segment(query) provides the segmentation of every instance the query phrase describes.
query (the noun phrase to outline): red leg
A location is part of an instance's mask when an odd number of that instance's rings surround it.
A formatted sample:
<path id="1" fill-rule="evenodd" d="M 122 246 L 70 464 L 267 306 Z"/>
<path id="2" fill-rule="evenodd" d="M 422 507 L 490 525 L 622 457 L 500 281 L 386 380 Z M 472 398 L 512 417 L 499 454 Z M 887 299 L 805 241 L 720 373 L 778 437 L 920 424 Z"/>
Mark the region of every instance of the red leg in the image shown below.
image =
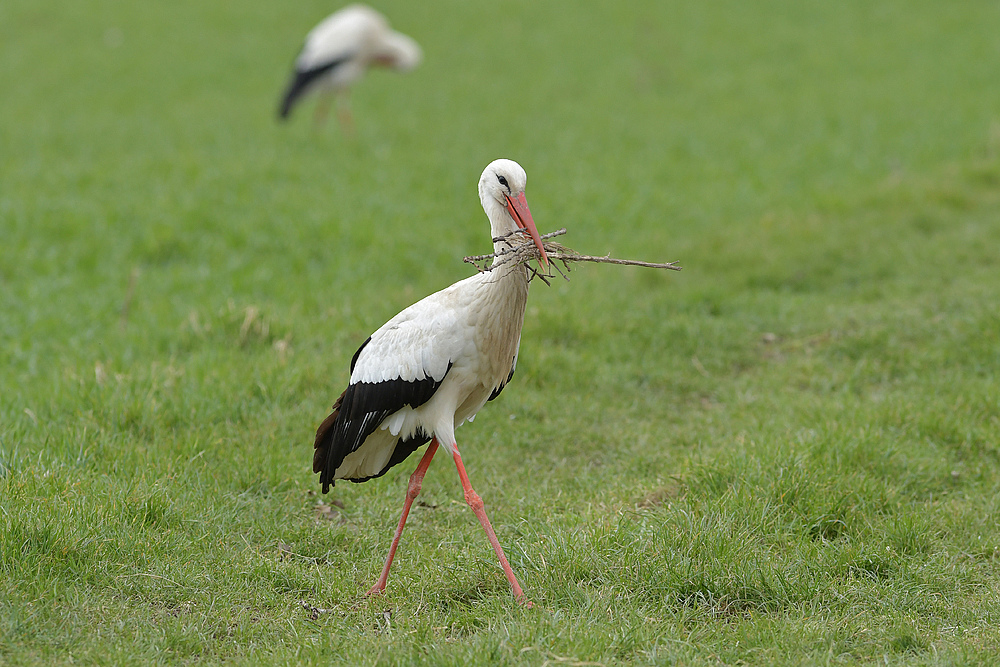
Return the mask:
<path id="1" fill-rule="evenodd" d="M 390 568 L 404 527 L 413 501 L 418 495 L 421 489 L 422 481 L 434 455 L 438 448 L 439 444 L 437 438 L 433 439 L 414 472 L 411 474 L 401 516 L 386 560 L 380 577 L 374 586 L 368 591 L 367 595 L 379 594 L 385 589 Z"/>
<path id="2" fill-rule="evenodd" d="M 513 594 L 518 601 L 530 607 L 534 604 L 527 600 L 512 570 L 485 511 L 483 502 L 481 498 L 472 487 L 465 469 L 463 462 L 457 449 L 456 449 L 453 456 L 465 494 L 465 498 L 486 532 L 488 539 L 512 587 Z"/>
<path id="3" fill-rule="evenodd" d="M 351 111 L 350 102 L 350 89 L 344 89 L 338 96 L 337 102 L 338 104 L 338 117 L 342 130 L 347 138 L 353 138 L 355 133 L 354 128 L 353 116 Z"/>
<path id="4" fill-rule="evenodd" d="M 331 103 L 331 93 L 323 91 L 321 94 L 315 108 L 314 117 L 314 129 L 318 130 L 325 122 Z"/>

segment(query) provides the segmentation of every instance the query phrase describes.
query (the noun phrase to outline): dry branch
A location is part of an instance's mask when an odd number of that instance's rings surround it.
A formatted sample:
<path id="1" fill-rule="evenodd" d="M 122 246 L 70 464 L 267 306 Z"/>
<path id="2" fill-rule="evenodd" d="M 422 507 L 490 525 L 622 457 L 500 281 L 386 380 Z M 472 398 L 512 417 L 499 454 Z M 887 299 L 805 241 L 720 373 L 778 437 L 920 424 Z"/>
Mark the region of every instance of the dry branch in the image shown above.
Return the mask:
<path id="1" fill-rule="evenodd" d="M 678 266 L 677 262 L 659 263 L 613 258 L 609 255 L 599 256 L 584 255 L 558 243 L 546 240 L 565 234 L 567 230 L 563 228 L 554 232 L 541 235 L 542 244 L 549 259 L 549 273 L 543 273 L 540 268 L 526 264 L 531 261 L 540 261 L 540 254 L 538 249 L 524 230 L 518 230 L 493 239 L 494 243 L 502 243 L 507 246 L 491 254 L 464 257 L 464 261 L 473 265 L 481 272 L 488 272 L 507 264 L 524 264 L 531 274 L 529 278 L 538 277 L 548 285 L 548 278 L 553 278 L 552 268 L 567 280 L 571 262 L 584 262 L 618 264 L 680 271 L 682 267 Z M 562 263 L 563 269 L 556 265 L 557 261 Z M 516 243 L 514 237 L 520 237 Z"/>
<path id="2" fill-rule="evenodd" d="M 300 600 L 300 604 L 303 608 L 308 613 L 311 620 L 317 620 L 321 614 L 327 613 L 334 610 L 325 608 L 314 607 L 304 600 Z"/>

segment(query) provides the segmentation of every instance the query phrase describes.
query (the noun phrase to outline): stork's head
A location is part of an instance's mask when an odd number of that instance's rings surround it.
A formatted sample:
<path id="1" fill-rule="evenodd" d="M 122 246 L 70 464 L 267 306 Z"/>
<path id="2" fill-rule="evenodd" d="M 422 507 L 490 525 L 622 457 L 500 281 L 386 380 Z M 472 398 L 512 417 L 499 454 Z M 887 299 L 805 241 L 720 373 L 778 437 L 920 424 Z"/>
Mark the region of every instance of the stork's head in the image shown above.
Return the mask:
<path id="1" fill-rule="evenodd" d="M 415 68 L 422 61 L 422 50 L 415 40 L 401 33 L 392 31 L 387 29 L 380 37 L 375 47 L 375 52 L 372 59 L 374 63 L 401 71 L 406 72 Z"/>
<path id="2" fill-rule="evenodd" d="M 483 172 L 479 184 L 479 193 L 482 205 L 490 220 L 492 237 L 501 237 L 517 229 L 526 230 L 539 250 L 543 264 L 548 265 L 548 259 L 525 198 L 526 174 L 523 168 L 516 162 L 506 159 L 499 159 L 490 163 Z"/>

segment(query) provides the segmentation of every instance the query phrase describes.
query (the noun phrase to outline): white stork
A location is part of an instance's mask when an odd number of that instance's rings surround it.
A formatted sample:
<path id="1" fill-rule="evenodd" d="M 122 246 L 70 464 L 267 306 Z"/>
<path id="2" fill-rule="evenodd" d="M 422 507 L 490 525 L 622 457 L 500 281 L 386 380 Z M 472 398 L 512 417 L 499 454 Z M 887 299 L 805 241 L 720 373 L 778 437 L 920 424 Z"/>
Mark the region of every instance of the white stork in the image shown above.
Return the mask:
<path id="1" fill-rule="evenodd" d="M 294 106 L 304 95 L 318 89 L 325 93 L 317 109 L 316 119 L 319 123 L 325 116 L 331 94 L 345 98 L 339 109 L 340 122 L 347 129 L 351 124 L 351 116 L 346 99 L 350 85 L 360 79 L 369 66 L 389 67 L 401 71 L 409 71 L 418 65 L 422 57 L 421 48 L 412 38 L 390 29 L 387 19 L 377 11 L 365 5 L 353 4 L 338 11 L 326 18 L 308 33 L 303 47 L 295 61 L 293 73 L 282 99 L 279 113 L 280 119 L 286 119 Z"/>
<path id="2" fill-rule="evenodd" d="M 382 475 L 430 440 L 430 445 L 410 478 L 402 512 L 381 576 L 367 595 L 382 593 L 411 505 L 420 490 L 423 477 L 440 444 L 453 457 L 467 501 L 483 527 L 519 602 L 526 600 L 484 510 L 483 502 L 470 484 L 455 438 L 455 427 L 473 418 L 486 402 L 497 397 L 515 371 L 529 284 L 527 267 L 512 262 L 489 272 L 479 273 L 427 297 L 400 312 L 369 337 L 352 358 L 350 383 L 316 433 L 313 469 L 319 474 L 324 494 L 339 478 L 359 483 Z M 501 158 L 486 166 L 478 185 L 481 202 L 488 217 L 496 251 L 503 245 L 498 239 L 521 230 L 529 234 L 546 266 L 549 262 L 525 199 L 526 175 L 520 164 Z"/>

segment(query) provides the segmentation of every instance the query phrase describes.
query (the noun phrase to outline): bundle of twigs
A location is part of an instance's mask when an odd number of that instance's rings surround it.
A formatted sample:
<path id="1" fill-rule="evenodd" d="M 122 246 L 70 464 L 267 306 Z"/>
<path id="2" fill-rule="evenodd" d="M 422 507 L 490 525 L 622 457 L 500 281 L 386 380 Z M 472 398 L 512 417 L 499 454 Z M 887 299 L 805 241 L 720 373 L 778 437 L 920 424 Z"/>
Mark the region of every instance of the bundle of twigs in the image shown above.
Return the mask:
<path id="1" fill-rule="evenodd" d="M 530 272 L 529 280 L 537 277 L 547 284 L 551 284 L 548 279 L 554 277 L 553 269 L 567 280 L 571 262 L 588 262 L 638 266 L 650 268 L 666 269 L 678 271 L 682 269 L 676 262 L 658 263 L 613 258 L 607 255 L 603 256 L 584 255 L 558 243 L 547 240 L 567 233 L 567 229 L 563 228 L 554 232 L 541 235 L 544 249 L 549 259 L 549 272 L 543 273 L 539 267 L 527 263 L 533 260 L 540 260 L 540 252 L 525 230 L 516 230 L 503 236 L 493 239 L 493 243 L 503 243 L 505 247 L 491 254 L 464 257 L 464 261 L 473 265 L 481 272 L 489 272 L 501 266 L 513 264 L 524 264 Z M 557 262 L 563 263 L 561 269 Z"/>

